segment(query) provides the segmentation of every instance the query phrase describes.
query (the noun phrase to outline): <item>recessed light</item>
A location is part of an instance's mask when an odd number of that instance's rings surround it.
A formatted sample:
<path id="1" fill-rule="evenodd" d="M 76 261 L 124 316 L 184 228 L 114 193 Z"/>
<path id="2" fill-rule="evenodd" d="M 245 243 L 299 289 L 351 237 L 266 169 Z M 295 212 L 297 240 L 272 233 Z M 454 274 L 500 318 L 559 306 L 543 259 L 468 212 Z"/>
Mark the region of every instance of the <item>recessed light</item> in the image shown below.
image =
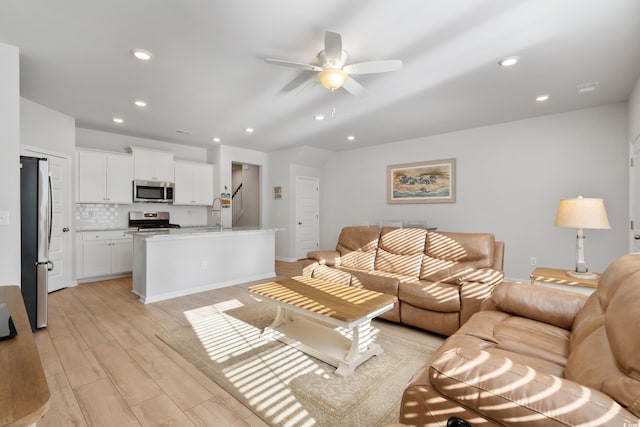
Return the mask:
<path id="1" fill-rule="evenodd" d="M 249 133 L 253 133 L 254 132 L 254 128 L 250 127 L 246 127 L 248 128 L 245 128 L 245 132 Z"/>
<path id="2" fill-rule="evenodd" d="M 125 121 L 123 119 L 118 117 L 115 117 L 111 120 L 113 120 L 113 122 L 120 124 L 121 124 Z"/>
<path id="3" fill-rule="evenodd" d="M 347 135 L 347 140 L 352 141 L 356 140 L 355 139 L 355 136 L 351 135 L 349 135 L 348 137 Z"/>
<path id="4" fill-rule="evenodd" d="M 520 58 L 517 56 L 510 56 L 501 60 L 498 64 L 501 66 L 505 67 L 509 67 L 514 65 L 519 62 Z"/>
<path id="5" fill-rule="evenodd" d="M 213 139 L 213 143 L 214 142 L 218 143 L 221 142 L 221 138 L 217 137 L 214 137 Z"/>
<path id="6" fill-rule="evenodd" d="M 545 102 L 549 100 L 550 96 L 546 94 L 542 95 L 541 95 L 537 97 L 536 96 L 536 101 L 539 102 Z"/>
<path id="7" fill-rule="evenodd" d="M 141 107 L 145 107 L 147 106 L 147 102 L 143 100 L 135 100 L 134 103 L 136 106 Z"/>
<path id="8" fill-rule="evenodd" d="M 152 56 L 151 52 L 148 51 L 143 49 L 136 48 L 131 50 L 131 54 L 138 59 L 143 60 L 141 61 L 146 61 L 150 60 Z"/>
<path id="9" fill-rule="evenodd" d="M 314 117 L 315 120 L 320 121 L 324 120 L 325 116 L 321 114 L 317 114 L 318 115 L 314 115 L 313 119 Z"/>
<path id="10" fill-rule="evenodd" d="M 596 90 L 598 85 L 598 82 L 593 82 L 589 83 L 577 85 L 577 92 L 581 94 L 586 93 L 592 92 Z"/>

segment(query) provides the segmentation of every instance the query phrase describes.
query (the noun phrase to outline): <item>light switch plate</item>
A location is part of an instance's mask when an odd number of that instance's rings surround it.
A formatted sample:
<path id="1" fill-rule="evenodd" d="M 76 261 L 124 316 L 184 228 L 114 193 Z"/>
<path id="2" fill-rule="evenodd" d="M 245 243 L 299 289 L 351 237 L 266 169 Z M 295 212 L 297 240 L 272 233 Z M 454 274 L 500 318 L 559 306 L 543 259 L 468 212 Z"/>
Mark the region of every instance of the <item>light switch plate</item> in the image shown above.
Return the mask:
<path id="1" fill-rule="evenodd" d="M 10 216 L 8 211 L 0 211 L 0 225 L 9 225 L 10 221 Z"/>

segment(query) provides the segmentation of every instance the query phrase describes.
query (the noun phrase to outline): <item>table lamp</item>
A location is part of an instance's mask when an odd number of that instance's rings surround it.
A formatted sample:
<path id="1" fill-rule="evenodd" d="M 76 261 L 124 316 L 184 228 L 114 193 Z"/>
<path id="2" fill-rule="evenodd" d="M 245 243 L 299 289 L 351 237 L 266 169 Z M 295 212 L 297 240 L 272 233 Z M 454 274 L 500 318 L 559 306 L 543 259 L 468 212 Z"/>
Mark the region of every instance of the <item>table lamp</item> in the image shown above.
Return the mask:
<path id="1" fill-rule="evenodd" d="M 575 271 L 567 271 L 567 275 L 575 278 L 584 279 L 597 279 L 597 275 L 593 273 L 589 273 L 584 258 L 584 234 L 583 229 L 611 229 L 602 198 L 584 198 L 580 196 L 577 198 L 560 200 L 554 225 L 560 227 L 566 227 L 577 228 L 576 247 L 576 266 Z"/>

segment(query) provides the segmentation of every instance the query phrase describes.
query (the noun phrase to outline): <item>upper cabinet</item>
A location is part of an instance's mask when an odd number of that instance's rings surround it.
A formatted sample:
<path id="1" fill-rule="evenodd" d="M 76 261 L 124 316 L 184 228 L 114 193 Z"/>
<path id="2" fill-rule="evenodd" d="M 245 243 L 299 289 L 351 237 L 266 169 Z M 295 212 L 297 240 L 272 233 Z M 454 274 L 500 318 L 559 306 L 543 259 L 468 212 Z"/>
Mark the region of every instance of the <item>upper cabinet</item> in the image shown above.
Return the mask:
<path id="1" fill-rule="evenodd" d="M 140 180 L 174 182 L 174 159 L 172 153 L 143 149 L 135 147 L 131 147 L 134 161 L 134 180 Z"/>
<path id="2" fill-rule="evenodd" d="M 78 157 L 77 166 L 77 193 L 76 202 L 81 203 L 99 203 L 132 204 L 133 159 L 131 155 L 85 150 L 77 150 Z"/>
<path id="3" fill-rule="evenodd" d="M 213 189 L 214 169 L 212 164 L 175 161 L 175 170 L 174 205 L 211 205 L 213 198 Z"/>

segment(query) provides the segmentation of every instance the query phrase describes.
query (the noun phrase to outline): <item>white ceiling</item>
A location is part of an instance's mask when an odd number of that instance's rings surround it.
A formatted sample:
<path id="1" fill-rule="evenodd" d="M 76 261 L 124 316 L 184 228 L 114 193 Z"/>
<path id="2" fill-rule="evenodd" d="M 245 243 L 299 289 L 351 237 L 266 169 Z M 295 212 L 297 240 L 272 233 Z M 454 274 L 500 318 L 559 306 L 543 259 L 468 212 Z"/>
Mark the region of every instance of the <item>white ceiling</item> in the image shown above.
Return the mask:
<path id="1" fill-rule="evenodd" d="M 219 136 L 225 144 L 268 152 L 302 144 L 330 150 L 344 150 L 627 100 L 640 72 L 640 0 L 325 0 L 321 1 L 299 0 L 1 0 L 0 5 L 0 42 L 21 48 L 21 96 L 77 118 L 77 126 L 202 147 L 212 146 L 212 137 Z M 400 58 L 405 64 L 403 71 L 356 77 L 369 93 L 357 98 L 341 89 L 333 93 L 316 83 L 299 90 L 306 78 L 313 80 L 314 73 L 266 64 L 262 59 L 266 57 L 316 64 L 326 30 L 340 32 L 351 62 Z M 129 55 L 132 48 L 143 48 L 155 54 L 150 62 L 142 62 Z M 519 55 L 522 62 L 511 68 L 498 67 L 497 61 L 508 55 Z M 578 95 L 576 85 L 598 81 L 598 91 Z M 535 103 L 536 95 L 550 93 L 549 102 Z M 150 103 L 144 110 L 131 104 L 137 98 Z M 312 117 L 323 113 L 327 118 L 319 123 Z M 119 125 L 112 122 L 114 115 L 126 120 Z M 252 135 L 243 132 L 248 125 L 256 129 Z M 178 129 L 192 131 L 191 135 L 177 134 Z M 345 139 L 351 134 L 357 137 L 352 143 Z"/>

